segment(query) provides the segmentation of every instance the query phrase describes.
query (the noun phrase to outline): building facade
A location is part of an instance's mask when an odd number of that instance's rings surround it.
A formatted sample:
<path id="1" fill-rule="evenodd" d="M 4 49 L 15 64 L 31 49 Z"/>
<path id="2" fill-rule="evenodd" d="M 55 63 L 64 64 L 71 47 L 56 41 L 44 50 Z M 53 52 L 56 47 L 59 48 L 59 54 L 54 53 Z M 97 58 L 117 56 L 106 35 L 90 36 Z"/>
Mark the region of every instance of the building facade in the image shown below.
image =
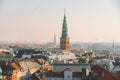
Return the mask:
<path id="1" fill-rule="evenodd" d="M 46 80 L 86 80 L 85 77 L 86 79 L 88 75 L 89 77 L 89 74 L 91 71 L 90 65 L 86 63 L 80 64 L 68 64 L 60 63 L 56 63 L 54 64 L 53 65 L 53 70 L 48 72 L 48 74 L 46 76 Z"/>

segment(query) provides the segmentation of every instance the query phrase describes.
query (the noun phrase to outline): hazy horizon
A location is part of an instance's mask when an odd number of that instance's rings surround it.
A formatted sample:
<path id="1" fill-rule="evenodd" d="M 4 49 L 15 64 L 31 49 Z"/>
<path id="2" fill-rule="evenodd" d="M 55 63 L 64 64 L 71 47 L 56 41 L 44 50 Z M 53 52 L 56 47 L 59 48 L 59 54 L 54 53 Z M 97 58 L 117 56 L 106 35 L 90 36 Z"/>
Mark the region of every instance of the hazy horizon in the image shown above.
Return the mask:
<path id="1" fill-rule="evenodd" d="M 54 38 L 54 34 L 56 34 L 57 41 L 59 44 L 59 40 L 61 36 L 63 19 L 64 12 L 64 8 L 66 8 L 66 13 L 68 30 L 68 34 L 70 38 L 70 42 L 111 42 L 111 44 L 114 39 L 114 42 L 120 42 L 120 15 L 120 1 L 118 0 L 0 0 L 0 32 L 1 36 L 0 37 L 0 41 L 11 41 L 9 42 L 16 41 L 31 41 L 39 43 L 42 43 L 53 42 Z"/>

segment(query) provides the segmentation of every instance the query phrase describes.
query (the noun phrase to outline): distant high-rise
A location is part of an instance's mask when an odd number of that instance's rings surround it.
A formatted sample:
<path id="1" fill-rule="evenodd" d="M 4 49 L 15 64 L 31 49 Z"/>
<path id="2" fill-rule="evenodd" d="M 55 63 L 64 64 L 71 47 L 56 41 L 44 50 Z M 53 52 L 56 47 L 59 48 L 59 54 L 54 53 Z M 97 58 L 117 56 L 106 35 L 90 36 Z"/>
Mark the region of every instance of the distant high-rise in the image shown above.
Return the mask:
<path id="1" fill-rule="evenodd" d="M 113 54 L 114 52 L 114 41 L 113 39 L 112 48 L 111 50 Z"/>
<path id="2" fill-rule="evenodd" d="M 70 38 L 68 36 L 68 31 L 67 26 L 66 15 L 64 11 L 64 16 L 62 28 L 62 34 L 60 40 L 60 49 L 63 50 L 68 51 L 66 52 L 70 51 Z"/>
<path id="3" fill-rule="evenodd" d="M 56 47 L 56 34 L 54 34 L 54 44 Z"/>

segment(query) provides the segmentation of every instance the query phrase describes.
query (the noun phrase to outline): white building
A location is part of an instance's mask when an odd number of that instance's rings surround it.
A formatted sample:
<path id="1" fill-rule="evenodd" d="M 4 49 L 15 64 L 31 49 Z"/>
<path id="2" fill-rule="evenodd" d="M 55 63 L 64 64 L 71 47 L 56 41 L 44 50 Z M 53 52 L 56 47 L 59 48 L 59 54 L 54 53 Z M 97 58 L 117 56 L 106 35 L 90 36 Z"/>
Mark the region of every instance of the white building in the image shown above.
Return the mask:
<path id="1" fill-rule="evenodd" d="M 114 61 L 113 60 L 103 59 L 101 60 L 95 60 L 91 63 L 94 65 L 96 64 L 102 66 L 110 71 L 112 71 L 114 67 L 113 63 Z"/>
<path id="2" fill-rule="evenodd" d="M 53 70 L 47 74 L 46 79 L 47 80 L 82 80 L 82 76 L 87 76 L 90 74 L 88 73 L 92 71 L 91 70 L 90 65 L 85 63 L 79 64 L 69 64 L 59 63 L 55 63 L 57 64 L 53 64 Z"/>
<path id="3" fill-rule="evenodd" d="M 22 58 L 31 58 L 32 55 L 31 54 L 27 54 L 25 52 L 22 56 Z"/>
<path id="4" fill-rule="evenodd" d="M 120 66 L 119 65 L 115 67 L 114 67 L 112 71 L 112 73 L 119 74 L 120 76 Z"/>
<path id="5" fill-rule="evenodd" d="M 57 54 L 52 54 L 48 57 L 51 59 L 56 60 L 56 59 L 60 61 L 68 60 L 72 59 L 76 59 L 76 57 L 73 53 L 69 52 L 66 52 L 63 51 L 59 52 L 55 53 Z"/>

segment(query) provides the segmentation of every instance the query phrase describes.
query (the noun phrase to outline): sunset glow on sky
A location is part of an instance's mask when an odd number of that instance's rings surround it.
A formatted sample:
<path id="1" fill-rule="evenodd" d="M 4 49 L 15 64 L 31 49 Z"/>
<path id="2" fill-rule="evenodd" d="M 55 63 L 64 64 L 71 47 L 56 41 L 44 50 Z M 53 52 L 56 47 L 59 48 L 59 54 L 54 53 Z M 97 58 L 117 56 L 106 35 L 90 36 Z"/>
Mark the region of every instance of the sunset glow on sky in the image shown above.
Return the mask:
<path id="1" fill-rule="evenodd" d="M 70 39 L 71 42 L 93 42 L 97 40 L 99 42 L 112 42 L 113 40 L 117 42 L 120 42 L 120 1 L 118 0 L 0 0 L 0 41 L 22 41 L 22 40 L 38 42 L 52 42 L 54 38 L 54 34 L 56 34 L 57 41 L 58 43 L 61 36 L 63 19 L 64 13 L 64 8 L 66 8 L 66 16 L 67 20 L 68 32 Z"/>

